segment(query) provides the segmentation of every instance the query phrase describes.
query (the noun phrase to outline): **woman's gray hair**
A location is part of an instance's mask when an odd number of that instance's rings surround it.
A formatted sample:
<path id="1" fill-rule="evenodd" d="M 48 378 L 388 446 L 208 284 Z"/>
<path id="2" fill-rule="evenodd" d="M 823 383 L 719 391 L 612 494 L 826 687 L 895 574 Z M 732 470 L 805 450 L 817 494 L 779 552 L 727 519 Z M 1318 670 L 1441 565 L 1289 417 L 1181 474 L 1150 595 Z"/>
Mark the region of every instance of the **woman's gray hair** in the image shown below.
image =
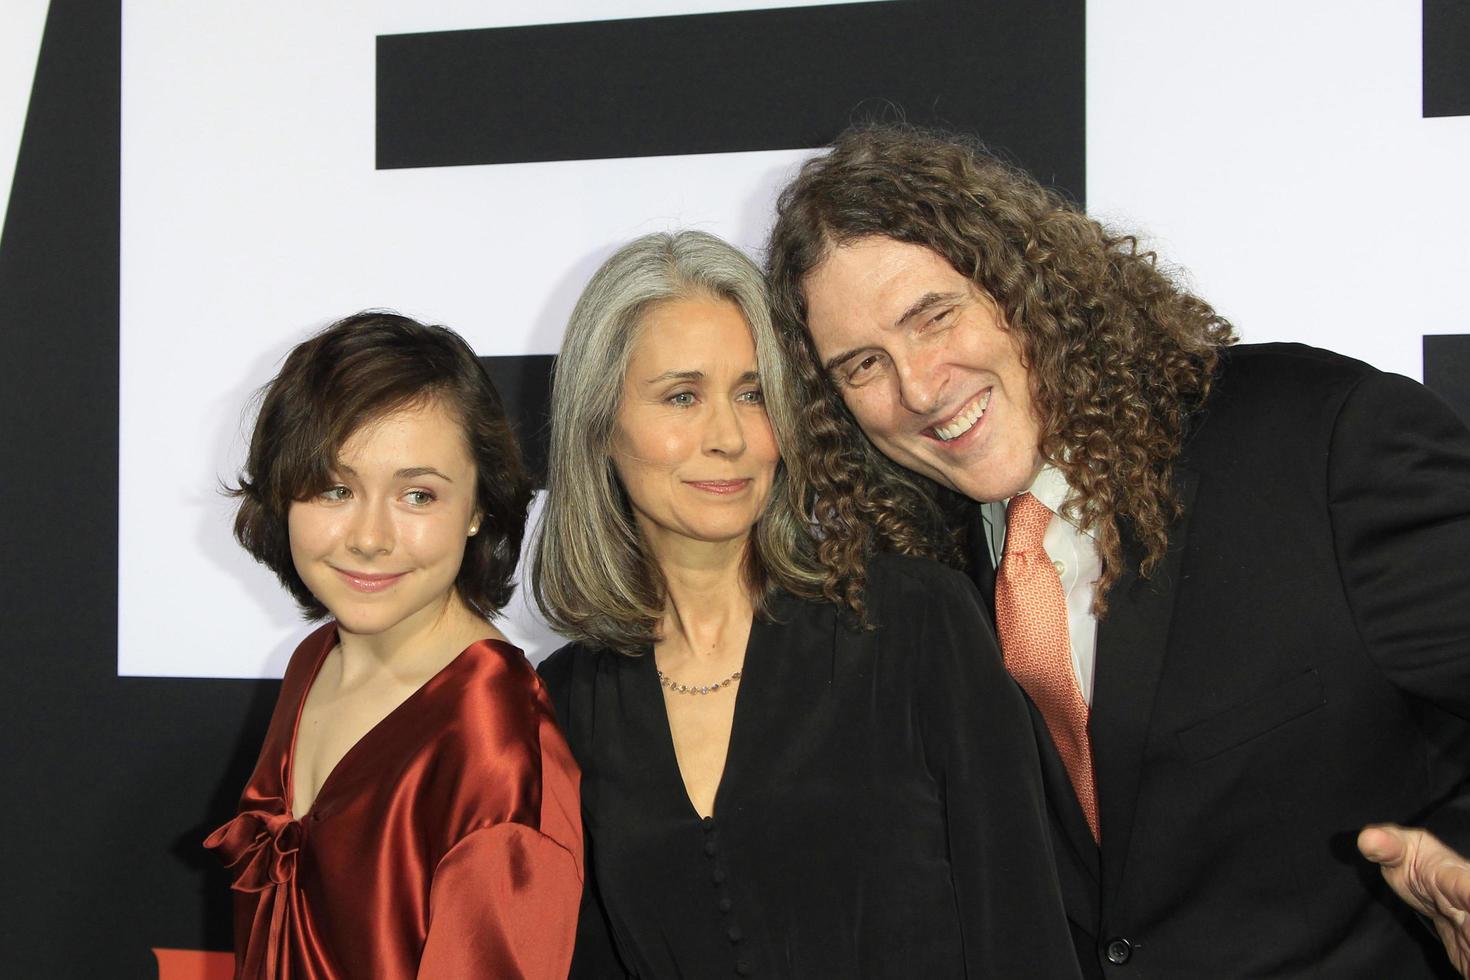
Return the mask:
<path id="1" fill-rule="evenodd" d="M 644 316 L 653 306 L 672 300 L 703 297 L 731 300 L 741 311 L 753 335 L 766 410 L 783 460 L 795 460 L 796 391 L 774 330 L 764 278 L 758 267 L 734 246 L 699 230 L 645 235 L 620 248 L 592 277 L 573 310 L 553 376 L 547 489 L 532 557 L 533 594 L 550 625 L 567 638 L 637 654 L 654 642 L 666 607 L 666 582 L 644 544 L 612 464 L 612 439 L 629 362 Z M 801 498 L 801 485 L 783 461 L 747 551 L 746 579 L 760 614 L 777 587 L 805 596 L 819 595 L 822 576 L 813 559 L 813 541 Z"/>

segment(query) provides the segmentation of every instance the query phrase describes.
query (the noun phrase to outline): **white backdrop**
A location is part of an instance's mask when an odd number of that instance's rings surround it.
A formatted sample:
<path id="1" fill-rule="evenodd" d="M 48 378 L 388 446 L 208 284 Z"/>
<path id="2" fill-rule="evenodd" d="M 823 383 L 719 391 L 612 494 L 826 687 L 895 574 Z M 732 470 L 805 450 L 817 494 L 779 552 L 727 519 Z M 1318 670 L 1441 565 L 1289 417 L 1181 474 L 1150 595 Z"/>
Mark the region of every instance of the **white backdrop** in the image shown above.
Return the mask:
<path id="1" fill-rule="evenodd" d="M 1226 5 L 1179 4 L 1160 0 L 1096 0 L 1087 4 L 1088 210 L 1105 221 L 1150 232 L 1162 256 L 1187 269 L 1197 290 L 1234 321 L 1246 341 L 1296 340 L 1334 349 L 1417 379 L 1422 378 L 1422 335 L 1470 332 L 1470 308 L 1462 290 L 1470 278 L 1470 177 L 1470 117 L 1421 118 L 1421 4 L 1417 2 L 1244 0 Z"/>
<path id="2" fill-rule="evenodd" d="M 765 238 L 774 195 L 806 152 L 773 152 L 386 171 L 374 170 L 374 38 L 380 34 L 799 4 L 795 0 L 707 4 L 689 0 L 499 4 L 461 2 L 264 4 L 236 7 L 137 1 L 124 3 L 118 666 L 120 675 L 277 677 L 304 629 L 284 591 L 230 539 L 230 504 L 217 490 L 240 466 L 248 401 L 292 345 L 329 320 L 367 306 L 385 306 L 460 330 L 480 354 L 553 353 L 581 284 L 616 245 L 646 231 L 697 226 L 756 252 Z M 1295 339 L 1332 347 L 1417 378 L 1422 333 L 1469 332 L 1464 303 L 1450 292 L 1470 278 L 1470 253 L 1455 237 L 1470 221 L 1463 170 L 1470 157 L 1470 118 L 1420 119 L 1419 4 L 1241 2 L 1226 10 L 1143 0 L 1095 0 L 1087 5 L 1088 198 L 1094 213 L 1117 225 L 1143 230 L 1251 340 Z M 537 660 L 557 643 L 516 600 L 505 631 Z"/>
<path id="3" fill-rule="evenodd" d="M 19 149 L 48 6 L 47 0 L 0 0 L 0 90 L 0 229 L 4 225 L 17 155 Z"/>

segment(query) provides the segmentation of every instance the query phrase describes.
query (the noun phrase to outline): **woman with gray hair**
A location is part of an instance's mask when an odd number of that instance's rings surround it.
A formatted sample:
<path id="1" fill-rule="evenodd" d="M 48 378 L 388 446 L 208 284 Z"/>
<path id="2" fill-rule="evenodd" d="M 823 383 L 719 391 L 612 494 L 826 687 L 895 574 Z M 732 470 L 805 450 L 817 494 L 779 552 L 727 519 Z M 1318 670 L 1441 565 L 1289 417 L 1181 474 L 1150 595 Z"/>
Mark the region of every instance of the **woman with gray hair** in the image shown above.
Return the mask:
<path id="1" fill-rule="evenodd" d="M 982 607 L 967 579 L 926 560 L 885 556 L 870 563 L 861 591 L 831 581 L 810 528 L 802 460 L 802 414 L 776 340 L 761 274 L 740 251 L 702 232 L 641 237 L 614 254 L 593 277 L 573 311 L 554 379 L 548 487 L 533 567 L 535 596 L 548 621 L 573 642 L 544 661 L 541 670 L 579 765 L 589 860 L 573 977 L 1073 977 L 1077 969 L 1046 840 L 1036 751 L 1024 701 L 1005 673 Z"/>

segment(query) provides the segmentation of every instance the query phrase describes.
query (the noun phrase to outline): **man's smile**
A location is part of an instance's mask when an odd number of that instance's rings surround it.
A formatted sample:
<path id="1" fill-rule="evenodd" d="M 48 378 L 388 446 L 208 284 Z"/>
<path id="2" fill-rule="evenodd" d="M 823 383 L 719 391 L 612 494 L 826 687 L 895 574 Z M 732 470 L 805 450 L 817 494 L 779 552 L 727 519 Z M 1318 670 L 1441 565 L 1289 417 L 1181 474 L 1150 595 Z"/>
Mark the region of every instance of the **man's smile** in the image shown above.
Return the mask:
<path id="1" fill-rule="evenodd" d="M 971 400 L 947 422 L 930 427 L 929 431 L 938 439 L 945 442 L 954 440 L 972 429 L 983 416 L 988 406 L 994 389 L 988 388 Z"/>

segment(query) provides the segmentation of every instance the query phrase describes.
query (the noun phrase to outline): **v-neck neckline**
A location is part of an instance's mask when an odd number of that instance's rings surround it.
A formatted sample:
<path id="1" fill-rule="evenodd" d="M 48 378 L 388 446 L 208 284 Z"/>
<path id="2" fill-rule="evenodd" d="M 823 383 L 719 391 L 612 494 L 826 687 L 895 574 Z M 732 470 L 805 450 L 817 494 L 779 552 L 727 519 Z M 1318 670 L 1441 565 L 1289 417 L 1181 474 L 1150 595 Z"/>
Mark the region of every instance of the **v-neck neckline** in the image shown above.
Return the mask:
<path id="1" fill-rule="evenodd" d="M 337 761 L 320 784 L 310 806 L 297 817 L 294 809 L 295 791 L 294 780 L 300 727 L 306 702 L 330 653 L 340 645 L 340 637 L 334 623 L 326 641 L 318 653 L 297 705 L 283 775 L 283 796 L 286 814 L 294 821 L 303 823 L 316 812 L 320 802 L 345 766 L 359 751 L 362 745 L 371 739 L 411 703 L 421 698 L 425 691 L 440 684 L 442 678 L 463 661 L 470 650 L 484 643 L 497 642 L 492 636 L 473 641 L 439 669 L 359 737 Z"/>
<path id="2" fill-rule="evenodd" d="M 727 803 L 732 774 L 738 772 L 738 763 L 743 753 L 744 739 L 740 736 L 746 726 L 742 724 L 742 718 L 750 713 L 748 690 L 753 678 L 758 685 L 762 670 L 752 671 L 754 652 L 762 646 L 755 641 L 762 624 L 762 617 L 754 612 L 748 634 L 741 669 L 741 678 L 732 691 L 735 699 L 723 766 L 712 801 L 712 813 L 707 816 L 699 812 L 689 793 L 675 745 L 671 722 L 652 647 L 639 659 L 648 661 L 641 670 L 644 692 L 651 691 L 657 706 L 658 724 L 664 771 L 672 776 L 672 790 L 682 802 L 681 809 L 698 824 L 706 820 L 717 820 Z"/>

